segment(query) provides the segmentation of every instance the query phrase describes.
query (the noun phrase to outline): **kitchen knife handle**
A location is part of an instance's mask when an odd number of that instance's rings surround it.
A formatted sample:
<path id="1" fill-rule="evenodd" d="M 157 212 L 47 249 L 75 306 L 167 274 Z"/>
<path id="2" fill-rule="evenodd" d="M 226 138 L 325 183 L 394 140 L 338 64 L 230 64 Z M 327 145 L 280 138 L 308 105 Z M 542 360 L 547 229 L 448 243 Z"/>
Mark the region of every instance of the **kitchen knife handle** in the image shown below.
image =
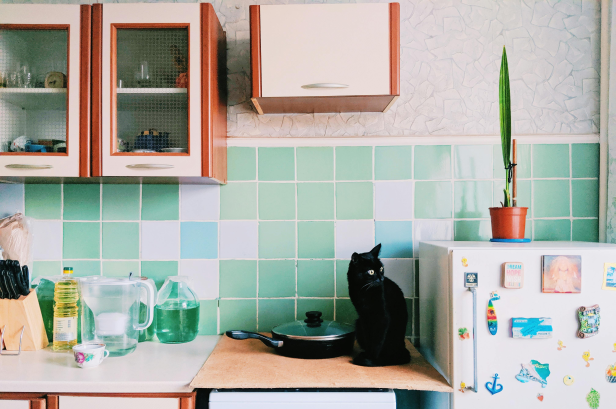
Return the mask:
<path id="1" fill-rule="evenodd" d="M 251 338 L 260 340 L 267 346 L 274 348 L 282 347 L 285 341 L 277 340 L 272 339 L 274 338 L 267 337 L 257 333 L 245 331 L 237 330 L 230 330 L 226 332 L 227 337 L 234 339 L 240 340 L 249 339 Z"/>

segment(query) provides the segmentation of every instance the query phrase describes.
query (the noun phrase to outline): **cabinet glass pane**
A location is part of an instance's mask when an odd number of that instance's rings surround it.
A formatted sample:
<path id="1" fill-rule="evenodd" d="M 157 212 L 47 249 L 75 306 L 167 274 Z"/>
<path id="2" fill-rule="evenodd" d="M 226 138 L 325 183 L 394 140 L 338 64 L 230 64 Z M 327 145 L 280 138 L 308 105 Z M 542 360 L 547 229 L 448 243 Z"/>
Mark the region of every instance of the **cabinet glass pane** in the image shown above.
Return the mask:
<path id="1" fill-rule="evenodd" d="M 173 153 L 188 154 L 188 147 L 188 28 L 183 28 L 118 28 L 116 32 L 116 70 L 117 124 L 115 152 L 138 153 Z"/>
<path id="2" fill-rule="evenodd" d="M 67 153 L 67 83 L 68 29 L 15 29 L 0 25 L 0 154 L 8 152 L 31 153 Z"/>

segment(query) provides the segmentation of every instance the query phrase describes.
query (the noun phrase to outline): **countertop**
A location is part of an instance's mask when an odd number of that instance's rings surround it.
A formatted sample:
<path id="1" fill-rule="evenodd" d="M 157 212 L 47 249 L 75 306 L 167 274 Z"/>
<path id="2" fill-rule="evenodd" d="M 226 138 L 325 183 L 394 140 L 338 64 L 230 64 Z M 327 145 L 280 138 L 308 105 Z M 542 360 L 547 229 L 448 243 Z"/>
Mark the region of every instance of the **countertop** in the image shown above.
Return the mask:
<path id="1" fill-rule="evenodd" d="M 0 356 L 0 392 L 23 392 L 94 393 L 171 393 L 190 392 L 194 389 L 190 383 L 219 341 L 220 336 L 199 336 L 193 342 L 181 344 L 166 344 L 155 342 L 139 343 L 135 352 L 123 357 L 108 358 L 97 368 L 81 369 L 75 363 L 72 353 L 63 353 L 53 352 L 49 347 L 43 350 L 30 352 L 23 352 L 18 356 Z"/>
<path id="2" fill-rule="evenodd" d="M 421 355 L 407 339 L 406 345 L 412 356 L 411 364 L 371 368 L 352 365 L 350 355 L 329 359 L 302 359 L 290 358 L 278 355 L 273 350 L 257 340 L 234 340 L 223 336 L 218 344 L 191 384 L 195 388 L 256 388 L 260 389 L 277 388 L 384 388 L 452 392 L 453 388 L 447 382 Z"/>

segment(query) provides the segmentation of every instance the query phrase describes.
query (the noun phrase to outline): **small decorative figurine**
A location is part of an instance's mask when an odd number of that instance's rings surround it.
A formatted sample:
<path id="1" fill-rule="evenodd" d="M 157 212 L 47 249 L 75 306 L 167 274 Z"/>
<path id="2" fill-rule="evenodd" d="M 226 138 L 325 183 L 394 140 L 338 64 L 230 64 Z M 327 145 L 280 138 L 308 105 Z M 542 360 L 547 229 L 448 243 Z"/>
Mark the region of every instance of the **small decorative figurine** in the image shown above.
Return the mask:
<path id="1" fill-rule="evenodd" d="M 537 399 L 542 402 L 543 402 L 544 399 L 544 395 L 542 393 L 538 393 L 537 395 Z"/>
<path id="2" fill-rule="evenodd" d="M 612 352 L 616 352 L 616 343 L 614 343 L 613 350 Z"/>
<path id="3" fill-rule="evenodd" d="M 600 322 L 600 308 L 598 304 L 588 307 L 583 307 L 578 308 L 578 316 L 580 327 L 577 334 L 578 338 L 587 338 L 595 335 L 599 332 Z"/>
<path id="4" fill-rule="evenodd" d="M 490 298 L 488 305 L 487 312 L 487 316 L 488 328 L 491 335 L 496 335 L 498 328 L 497 318 L 495 310 L 492 302 L 500 299 L 500 297 L 495 290 L 494 292 L 491 293 Z"/>
<path id="5" fill-rule="evenodd" d="M 616 364 L 612 365 L 610 365 L 607 367 L 606 374 L 606 378 L 607 382 L 612 383 L 616 383 Z"/>
<path id="6" fill-rule="evenodd" d="M 511 332 L 513 338 L 536 339 L 544 339 L 551 338 L 553 330 L 551 318 L 541 317 L 543 318 L 511 318 Z"/>
<path id="7" fill-rule="evenodd" d="M 459 328 L 458 333 L 460 341 L 461 340 L 471 339 L 470 338 L 470 334 L 467 329 L 468 328 Z"/>
<path id="8" fill-rule="evenodd" d="M 586 363 L 586 367 L 590 367 L 590 361 L 594 360 L 594 358 L 590 357 L 590 351 L 587 351 L 583 353 L 582 357 Z"/>
<path id="9" fill-rule="evenodd" d="M 566 347 L 563 342 L 564 341 L 559 340 L 558 343 L 558 345 L 557 350 L 561 351 L 563 348 L 567 348 Z"/>
<path id="10" fill-rule="evenodd" d="M 517 380 L 523 383 L 527 383 L 531 381 L 537 382 L 541 384 L 542 388 L 545 388 L 547 385 L 547 378 L 550 374 L 549 364 L 542 364 L 535 360 L 531 360 L 530 364 L 521 364 L 522 368 L 518 375 L 515 376 Z"/>
<path id="11" fill-rule="evenodd" d="M 503 264 L 503 287 L 511 289 L 519 289 L 523 287 L 524 281 L 524 268 L 523 263 L 519 262 L 507 262 Z"/>
<path id="12" fill-rule="evenodd" d="M 590 392 L 586 395 L 586 400 L 588 404 L 591 409 L 598 409 L 599 407 L 600 395 L 595 389 L 591 388 Z"/>
<path id="13" fill-rule="evenodd" d="M 463 382 L 460 383 L 460 387 L 459 391 L 463 393 L 464 393 L 466 388 L 466 384 Z"/>
<path id="14" fill-rule="evenodd" d="M 572 376 L 568 375 L 566 375 L 563 379 L 563 383 L 567 386 L 571 386 L 574 382 L 574 378 Z"/>
<path id="15" fill-rule="evenodd" d="M 468 261 L 465 257 L 461 259 L 461 260 L 463 267 L 468 267 Z"/>
<path id="16" fill-rule="evenodd" d="M 502 391 L 504 389 L 503 388 L 502 384 L 498 384 L 497 381 L 499 378 L 498 374 L 495 374 L 492 382 L 486 382 L 485 386 L 488 391 L 493 395 Z"/>

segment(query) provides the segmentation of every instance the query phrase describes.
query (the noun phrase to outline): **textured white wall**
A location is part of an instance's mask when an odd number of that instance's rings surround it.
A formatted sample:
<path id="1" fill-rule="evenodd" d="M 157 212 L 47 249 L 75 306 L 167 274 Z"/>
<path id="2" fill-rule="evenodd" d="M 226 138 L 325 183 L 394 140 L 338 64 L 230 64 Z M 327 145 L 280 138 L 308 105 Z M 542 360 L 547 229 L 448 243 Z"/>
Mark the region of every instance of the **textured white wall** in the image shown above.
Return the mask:
<path id="1" fill-rule="evenodd" d="M 229 136 L 344 136 L 383 135 L 469 135 L 498 133 L 498 77 L 502 45 L 507 45 L 511 78 L 513 131 L 517 134 L 536 133 L 597 133 L 599 117 L 600 1 L 591 0 L 401 0 L 401 97 L 388 113 L 353 114 L 279 115 L 257 116 L 250 104 L 249 31 L 249 4 L 304 3 L 297 0 L 252 1 L 248 0 L 215 0 L 214 6 L 228 37 Z M 31 0 L 0 0 L 0 2 L 31 2 Z M 33 2 L 74 2 L 65 0 Z"/>

